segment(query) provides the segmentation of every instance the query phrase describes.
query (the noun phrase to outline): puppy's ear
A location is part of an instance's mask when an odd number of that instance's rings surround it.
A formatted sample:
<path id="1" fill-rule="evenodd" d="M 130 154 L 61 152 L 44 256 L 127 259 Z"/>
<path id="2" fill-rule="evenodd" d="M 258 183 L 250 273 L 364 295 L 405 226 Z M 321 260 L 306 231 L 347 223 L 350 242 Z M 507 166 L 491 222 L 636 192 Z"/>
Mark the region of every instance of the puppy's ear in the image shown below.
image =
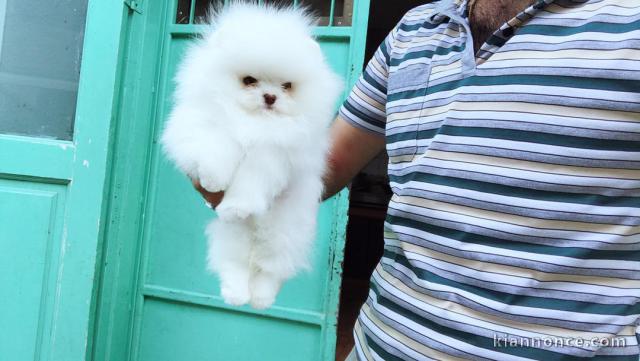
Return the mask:
<path id="1" fill-rule="evenodd" d="M 312 51 L 317 54 L 322 54 L 322 52 L 321 48 L 319 44 L 315 39 L 311 38 L 307 38 L 305 44 L 308 48 L 311 52 Z"/>
<path id="2" fill-rule="evenodd" d="M 206 41 L 209 46 L 218 47 L 220 46 L 224 38 L 224 31 L 221 30 L 223 29 L 217 29 L 219 30 L 214 30 L 210 32 L 206 38 Z"/>

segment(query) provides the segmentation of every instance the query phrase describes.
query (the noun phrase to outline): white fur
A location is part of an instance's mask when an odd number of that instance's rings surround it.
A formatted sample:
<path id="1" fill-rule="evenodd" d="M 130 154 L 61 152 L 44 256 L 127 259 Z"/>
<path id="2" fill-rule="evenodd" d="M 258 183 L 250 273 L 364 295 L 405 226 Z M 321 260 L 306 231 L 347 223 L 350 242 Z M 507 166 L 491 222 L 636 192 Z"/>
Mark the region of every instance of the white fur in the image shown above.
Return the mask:
<path id="1" fill-rule="evenodd" d="M 340 80 L 329 68 L 318 45 L 310 35 L 311 21 L 301 10 L 236 3 L 214 16 L 209 32 L 189 49 L 178 71 L 175 104 L 161 139 L 166 153 L 182 172 L 197 180 L 209 191 L 225 191 L 224 199 L 217 209 L 218 217 L 206 228 L 209 239 L 208 263 L 210 270 L 218 273 L 221 283 L 221 294 L 227 304 L 240 305 L 250 302 L 253 307 L 260 309 L 272 305 L 282 283 L 309 266 L 309 258 L 314 236 L 328 141 L 327 130 L 341 86 Z M 274 95 L 278 98 L 271 108 L 266 103 L 264 94 Z M 258 79 L 258 83 L 246 87 L 242 79 L 248 76 Z M 286 90 L 281 85 L 287 82 L 292 82 L 292 90 Z"/>

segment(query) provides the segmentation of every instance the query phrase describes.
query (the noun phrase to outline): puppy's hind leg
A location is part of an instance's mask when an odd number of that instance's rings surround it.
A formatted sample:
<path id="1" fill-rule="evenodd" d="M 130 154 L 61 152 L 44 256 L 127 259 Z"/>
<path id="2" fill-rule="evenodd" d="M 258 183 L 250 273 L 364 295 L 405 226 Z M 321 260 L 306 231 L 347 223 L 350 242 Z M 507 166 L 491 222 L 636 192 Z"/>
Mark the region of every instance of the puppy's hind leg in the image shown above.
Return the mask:
<path id="1" fill-rule="evenodd" d="M 277 199 L 269 213 L 257 219 L 256 227 L 257 232 L 252 255 L 252 271 L 250 279 L 251 306 L 257 309 L 261 309 L 269 307 L 273 304 L 283 282 L 291 278 L 300 270 L 309 269 L 309 259 L 315 237 L 316 223 L 320 184 L 300 183 L 292 185 L 282 196 Z"/>
<path id="2" fill-rule="evenodd" d="M 207 233 L 209 245 L 208 252 L 208 267 L 210 271 L 217 273 L 220 279 L 221 295 L 226 304 L 237 306 L 246 304 L 250 300 L 249 286 L 252 233 L 251 224 L 247 221 L 224 221 L 218 218 L 212 221 L 207 229 Z"/>
<path id="3" fill-rule="evenodd" d="M 277 295 L 284 280 L 278 274 L 260 270 L 256 270 L 250 274 L 250 303 L 253 308 L 259 310 L 269 308 L 275 301 Z"/>

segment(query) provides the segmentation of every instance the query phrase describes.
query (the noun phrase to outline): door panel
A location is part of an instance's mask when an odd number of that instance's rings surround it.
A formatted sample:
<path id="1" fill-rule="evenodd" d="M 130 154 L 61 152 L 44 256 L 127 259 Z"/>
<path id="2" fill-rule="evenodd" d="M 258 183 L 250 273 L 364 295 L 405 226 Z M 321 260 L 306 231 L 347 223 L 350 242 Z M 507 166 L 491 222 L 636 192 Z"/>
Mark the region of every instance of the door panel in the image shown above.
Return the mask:
<path id="1" fill-rule="evenodd" d="M 322 353 L 321 345 L 318 341 L 319 326 L 303 322 L 292 321 L 275 317 L 260 317 L 242 312 L 232 312 L 216 307 L 195 307 L 191 305 L 155 300 L 151 299 L 145 305 L 145 314 L 141 331 L 140 360 L 190 360 L 197 361 L 226 360 L 267 360 L 296 361 L 316 359 Z"/>
<path id="2" fill-rule="evenodd" d="M 206 241 L 203 229 L 214 216 L 185 176 L 179 173 L 162 154 L 157 140 L 172 103 L 174 72 L 189 42 L 204 28 L 196 23 L 198 7 L 190 2 L 165 0 L 160 7 L 159 2 L 144 2 L 132 21 L 130 57 L 131 61 L 126 72 L 122 109 L 123 124 L 117 135 L 111 210 L 105 253 L 104 272 L 95 339 L 94 359 L 99 360 L 209 360 L 240 361 L 263 360 L 292 361 L 333 360 L 335 351 L 335 334 L 347 209 L 346 191 L 324 203 L 321 208 L 313 258 L 313 271 L 301 274 L 284 285 L 273 308 L 258 312 L 247 306 L 238 308 L 225 305 L 220 296 L 217 278 L 206 271 Z M 347 86 L 355 81 L 362 66 L 368 1 L 357 1 L 355 7 L 354 26 L 326 26 L 315 29 L 321 44 L 333 68 L 346 79 Z"/>
<path id="3" fill-rule="evenodd" d="M 118 55 L 124 11 L 122 4 L 83 0 L 33 1 L 0 0 L 0 290 L 0 360 L 80 360 L 85 358 L 90 342 L 91 316 L 95 273 L 105 186 L 109 140 L 117 79 Z M 82 38 L 84 28 L 88 37 Z"/>
<path id="4" fill-rule="evenodd" d="M 38 358 L 43 331 L 47 323 L 46 317 L 51 314 L 52 305 L 47 295 L 56 289 L 51 283 L 48 270 L 57 263 L 58 251 L 54 246 L 54 240 L 60 239 L 65 192 L 64 186 L 26 184 L 22 182 L 10 180 L 0 180 L 0 219 L 2 223 L 0 231 L 0 287 L 4 290 L 11 290 L 11 296 L 3 300 L 0 309 L 0 316 L 3 326 L 0 330 L 0 349 L 3 355 L 12 355 L 11 360 L 33 360 Z"/>

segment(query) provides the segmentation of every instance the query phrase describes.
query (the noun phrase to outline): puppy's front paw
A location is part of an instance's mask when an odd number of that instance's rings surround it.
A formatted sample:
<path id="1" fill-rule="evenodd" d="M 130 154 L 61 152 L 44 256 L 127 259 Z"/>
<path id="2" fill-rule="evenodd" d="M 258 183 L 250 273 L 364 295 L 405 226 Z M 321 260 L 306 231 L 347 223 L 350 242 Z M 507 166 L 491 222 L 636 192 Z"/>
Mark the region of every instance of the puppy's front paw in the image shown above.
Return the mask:
<path id="1" fill-rule="evenodd" d="M 200 166 L 198 172 L 200 185 L 206 190 L 210 192 L 218 192 L 223 191 L 227 189 L 229 185 L 231 177 L 231 174 L 226 171 L 222 169 L 218 169 L 214 170 L 206 167 Z"/>
<path id="2" fill-rule="evenodd" d="M 257 199 L 225 199 L 222 202 L 216 209 L 216 211 L 219 217 L 224 220 L 243 219 L 253 215 L 260 215 L 266 212 L 267 208 L 266 203 L 262 202 Z"/>
<path id="3" fill-rule="evenodd" d="M 206 190 L 209 192 L 214 193 L 222 191 L 226 190 L 226 186 L 222 183 L 218 181 L 214 180 L 210 178 L 205 178 L 201 177 L 199 181 L 200 181 L 200 185 Z"/>

